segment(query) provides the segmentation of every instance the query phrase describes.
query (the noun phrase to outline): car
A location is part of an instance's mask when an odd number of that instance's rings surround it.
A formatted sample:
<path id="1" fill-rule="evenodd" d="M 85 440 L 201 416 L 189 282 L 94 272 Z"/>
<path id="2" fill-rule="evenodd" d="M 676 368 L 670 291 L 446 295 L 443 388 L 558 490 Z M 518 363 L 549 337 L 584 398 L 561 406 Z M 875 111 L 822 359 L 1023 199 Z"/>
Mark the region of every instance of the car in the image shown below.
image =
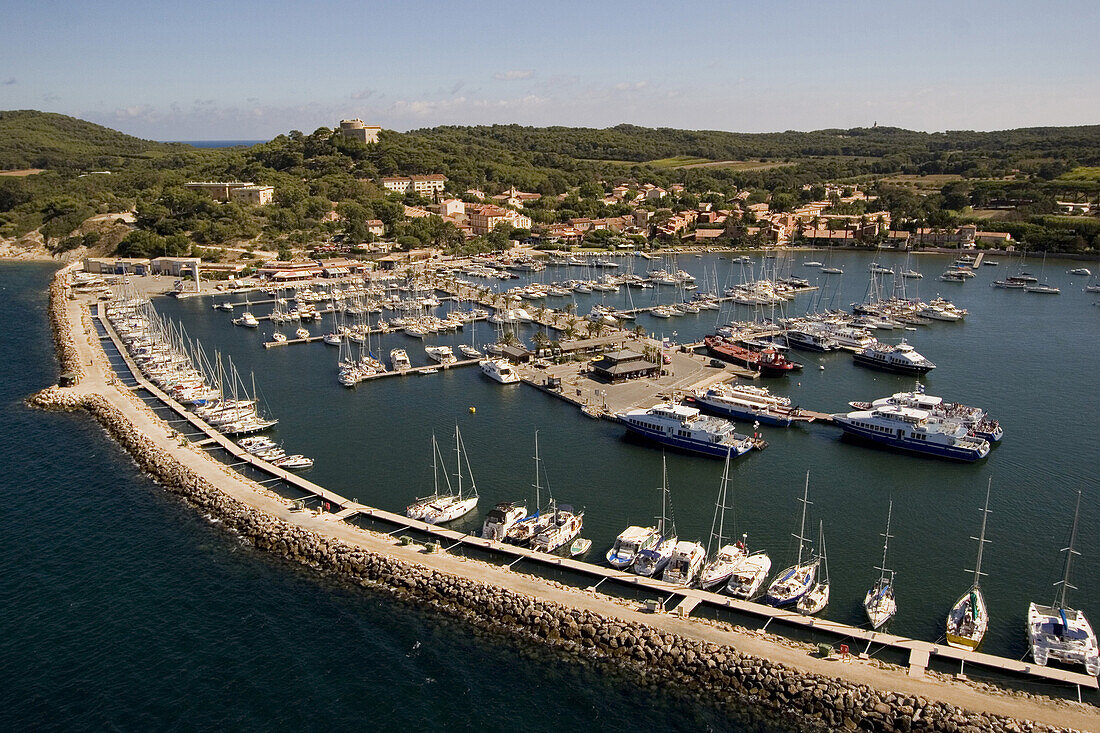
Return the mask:
<path id="1" fill-rule="evenodd" d="M 715 358 L 711 358 L 709 364 L 710 366 L 715 368 L 724 369 L 725 363 L 719 359 Z"/>

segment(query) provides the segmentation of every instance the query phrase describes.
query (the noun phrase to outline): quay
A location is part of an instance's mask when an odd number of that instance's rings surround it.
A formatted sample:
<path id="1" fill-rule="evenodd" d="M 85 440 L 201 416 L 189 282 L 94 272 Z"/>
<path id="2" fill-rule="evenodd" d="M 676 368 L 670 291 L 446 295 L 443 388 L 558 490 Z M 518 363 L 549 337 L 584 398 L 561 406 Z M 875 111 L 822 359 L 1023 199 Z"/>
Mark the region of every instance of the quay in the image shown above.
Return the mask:
<path id="1" fill-rule="evenodd" d="M 699 633 L 691 627 L 690 618 L 750 620 L 761 633 L 771 627 L 774 632 L 830 643 L 846 643 L 860 655 L 888 656 L 899 661 L 909 679 L 919 683 L 934 663 L 956 665 L 961 675 L 967 668 L 1097 690 L 1096 677 L 1065 669 L 1039 666 L 1031 663 L 870 630 L 694 588 L 690 588 L 624 572 L 609 567 L 506 544 L 415 520 L 383 509 L 366 506 L 247 453 L 231 439 L 219 433 L 144 377 L 100 308 L 93 312 L 93 321 L 121 358 L 114 371 L 123 366 L 130 374 L 126 376 L 195 431 L 187 439 L 187 444 L 207 453 L 220 448 L 235 462 L 229 467 L 246 464 L 270 477 L 260 483 L 270 490 L 292 490 L 300 495 L 283 504 L 291 516 L 302 513 L 303 498 L 323 508 L 314 515 L 325 525 L 345 524 L 354 532 L 354 528 L 384 530 L 389 537 L 400 534 L 440 547 L 439 557 L 470 552 L 472 558 L 489 557 L 492 564 L 504 564 L 510 570 L 527 566 L 535 576 L 547 576 L 585 592 L 635 600 L 650 598 L 681 633 Z M 663 616 L 644 615 L 636 607 L 634 613 L 650 624 Z M 624 615 L 623 605 L 613 603 L 614 614 Z M 887 678 L 887 670 L 874 668 L 875 674 Z M 833 668 L 826 668 L 826 674 L 840 674 Z"/>

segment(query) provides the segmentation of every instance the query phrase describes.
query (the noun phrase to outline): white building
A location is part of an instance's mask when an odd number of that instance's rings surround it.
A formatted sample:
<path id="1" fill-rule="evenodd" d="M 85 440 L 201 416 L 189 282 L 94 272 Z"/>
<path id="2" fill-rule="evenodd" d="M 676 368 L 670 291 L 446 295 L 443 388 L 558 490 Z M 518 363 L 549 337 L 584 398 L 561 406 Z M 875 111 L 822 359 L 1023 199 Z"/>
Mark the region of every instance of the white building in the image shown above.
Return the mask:
<path id="1" fill-rule="evenodd" d="M 445 187 L 446 177 L 441 174 L 430 174 L 428 175 L 416 175 L 405 177 L 386 177 L 382 179 L 382 186 L 388 190 L 399 193 L 406 193 L 412 191 L 422 196 L 430 196 L 435 193 L 442 193 Z"/>
<path id="2" fill-rule="evenodd" d="M 369 144 L 377 143 L 379 140 L 380 126 L 367 126 L 361 119 L 356 118 L 349 120 L 343 120 L 340 122 L 339 131 L 344 138 L 356 139 L 362 142 Z"/>

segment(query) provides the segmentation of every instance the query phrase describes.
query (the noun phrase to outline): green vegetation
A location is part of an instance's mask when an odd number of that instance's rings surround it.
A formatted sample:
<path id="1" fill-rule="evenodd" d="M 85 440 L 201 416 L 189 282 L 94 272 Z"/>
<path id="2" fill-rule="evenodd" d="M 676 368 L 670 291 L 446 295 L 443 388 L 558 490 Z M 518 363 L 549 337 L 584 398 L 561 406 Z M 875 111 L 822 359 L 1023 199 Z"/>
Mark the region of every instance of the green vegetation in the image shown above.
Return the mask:
<path id="1" fill-rule="evenodd" d="M 501 245 L 500 233 L 469 241 L 439 217 L 404 219 L 404 206 L 430 203 L 417 197 L 388 194 L 375 183 L 380 176 L 443 172 L 453 193 L 476 187 L 493 194 L 511 185 L 544 195 L 524 209 L 537 226 L 579 217 L 603 218 L 629 214 L 636 205 L 603 201 L 614 184 L 684 185 L 684 193 L 646 204 L 658 220 L 704 201 L 729 209 L 738 191 L 750 190 L 749 203 L 767 201 L 773 211 L 786 211 L 822 196 L 822 181 L 850 182 L 879 195 L 898 229 L 987 221 L 988 206 L 999 206 L 998 225 L 1013 226 L 1030 248 L 1081 250 L 1098 246 L 1094 219 L 1057 216 L 1056 199 L 1100 196 L 1100 126 L 977 132 L 922 133 L 885 127 L 758 134 L 644 128 L 626 125 L 600 129 L 506 125 L 466 127 L 445 126 L 402 134 L 384 130 L 376 146 L 348 140 L 323 127 L 310 134 L 294 131 L 252 148 L 204 149 L 146 141 L 60 114 L 0 111 L 0 168 L 45 168 L 39 175 L 0 178 L 0 237 L 40 230 L 55 251 L 87 246 L 81 224 L 91 216 L 134 211 L 137 231 L 91 243 L 129 253 L 165 253 L 230 245 L 288 253 L 337 240 L 360 248 L 371 241 L 367 221 L 382 220 L 386 238 L 405 249 L 428 245 L 454 252 L 488 251 Z M 251 180 L 276 187 L 275 203 L 263 208 L 216 202 L 181 187 L 189 180 Z M 592 246 L 615 246 L 594 236 Z M 856 203 L 845 213 L 865 214 Z"/>

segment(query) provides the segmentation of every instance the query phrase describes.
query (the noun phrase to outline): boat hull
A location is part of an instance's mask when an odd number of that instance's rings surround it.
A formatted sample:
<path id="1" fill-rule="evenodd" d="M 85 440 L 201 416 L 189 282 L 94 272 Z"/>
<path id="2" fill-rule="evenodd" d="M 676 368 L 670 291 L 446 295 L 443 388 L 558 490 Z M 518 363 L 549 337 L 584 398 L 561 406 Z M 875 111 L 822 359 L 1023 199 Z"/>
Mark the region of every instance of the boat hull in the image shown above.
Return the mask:
<path id="1" fill-rule="evenodd" d="M 790 427 L 793 421 L 789 416 L 779 415 L 758 411 L 748 407 L 711 401 L 704 398 L 696 397 L 689 400 L 695 405 L 707 412 L 723 417 L 729 417 L 755 421 L 763 424 L 782 427 Z"/>
<path id="2" fill-rule="evenodd" d="M 707 442 L 689 439 L 663 433 L 624 421 L 621 421 L 630 433 L 650 441 L 678 450 L 721 458 L 725 458 L 728 454 L 733 457 L 737 457 L 746 453 L 748 449 L 726 443 Z"/>
<path id="3" fill-rule="evenodd" d="M 935 367 L 932 365 L 910 365 L 885 362 L 873 359 L 857 352 L 853 354 L 854 362 L 861 366 L 896 373 L 911 375 L 921 375 L 926 374 Z"/>
<path id="4" fill-rule="evenodd" d="M 970 449 L 917 441 L 904 438 L 899 439 L 892 435 L 884 435 L 852 425 L 842 423 L 838 423 L 843 430 L 845 435 L 892 449 L 936 457 L 971 462 L 987 457 L 989 450 L 988 442 L 982 449 Z"/>

